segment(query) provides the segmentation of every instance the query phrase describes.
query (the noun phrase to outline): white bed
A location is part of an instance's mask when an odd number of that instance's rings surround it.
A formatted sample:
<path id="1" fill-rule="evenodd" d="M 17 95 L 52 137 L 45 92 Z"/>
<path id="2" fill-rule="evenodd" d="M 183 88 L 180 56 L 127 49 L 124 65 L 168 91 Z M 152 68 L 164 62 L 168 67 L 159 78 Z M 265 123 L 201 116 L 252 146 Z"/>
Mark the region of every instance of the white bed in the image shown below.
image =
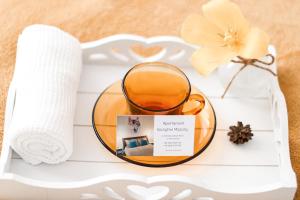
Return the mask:
<path id="1" fill-rule="evenodd" d="M 151 144 L 146 144 L 148 145 L 133 147 L 134 148 L 125 147 L 125 150 L 124 148 L 126 155 L 127 156 L 153 156 L 153 145 Z"/>

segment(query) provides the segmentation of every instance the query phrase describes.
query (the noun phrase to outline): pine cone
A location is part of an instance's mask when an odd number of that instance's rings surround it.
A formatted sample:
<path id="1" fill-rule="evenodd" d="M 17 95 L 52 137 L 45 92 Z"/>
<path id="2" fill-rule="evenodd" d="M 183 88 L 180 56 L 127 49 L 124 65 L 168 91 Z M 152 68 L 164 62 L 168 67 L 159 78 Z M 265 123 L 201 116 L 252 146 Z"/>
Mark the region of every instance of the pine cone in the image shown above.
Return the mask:
<path id="1" fill-rule="evenodd" d="M 244 126 L 242 122 L 238 121 L 237 126 L 231 126 L 229 127 L 230 131 L 228 132 L 228 136 L 230 136 L 230 141 L 236 144 L 242 144 L 246 142 L 247 142 L 252 139 L 253 133 L 252 134 L 251 129 L 249 124 L 245 126 Z"/>

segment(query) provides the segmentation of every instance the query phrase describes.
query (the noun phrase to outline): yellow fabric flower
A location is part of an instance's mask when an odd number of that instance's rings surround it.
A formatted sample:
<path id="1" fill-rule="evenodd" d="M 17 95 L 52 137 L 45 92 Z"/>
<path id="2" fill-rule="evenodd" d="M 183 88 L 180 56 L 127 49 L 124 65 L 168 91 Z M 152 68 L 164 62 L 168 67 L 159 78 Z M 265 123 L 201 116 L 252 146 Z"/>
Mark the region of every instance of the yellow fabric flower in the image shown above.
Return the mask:
<path id="1" fill-rule="evenodd" d="M 202 6 L 203 16 L 199 14 L 192 14 L 186 18 L 181 29 L 181 37 L 187 42 L 201 46 L 201 48 L 192 54 L 191 61 L 192 65 L 203 75 L 207 75 L 217 68 L 221 64 L 227 63 L 236 56 L 240 56 L 249 59 L 257 58 L 258 59 L 267 54 L 267 49 L 269 42 L 269 37 L 265 32 L 256 27 L 251 27 L 243 15 L 239 7 L 228 0 L 212 0 Z"/>

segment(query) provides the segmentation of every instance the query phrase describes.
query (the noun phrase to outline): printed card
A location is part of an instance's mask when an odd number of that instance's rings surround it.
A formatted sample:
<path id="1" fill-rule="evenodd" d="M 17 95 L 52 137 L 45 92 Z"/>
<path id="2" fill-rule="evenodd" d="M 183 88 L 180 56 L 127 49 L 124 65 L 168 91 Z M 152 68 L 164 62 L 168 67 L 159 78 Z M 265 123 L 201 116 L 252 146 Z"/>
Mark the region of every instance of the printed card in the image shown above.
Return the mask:
<path id="1" fill-rule="evenodd" d="M 195 123 L 195 116 L 191 115 L 157 115 L 153 116 L 149 115 L 126 115 L 126 116 L 117 116 L 117 123 L 116 152 L 117 156 L 192 156 L 194 153 L 194 145 Z"/>

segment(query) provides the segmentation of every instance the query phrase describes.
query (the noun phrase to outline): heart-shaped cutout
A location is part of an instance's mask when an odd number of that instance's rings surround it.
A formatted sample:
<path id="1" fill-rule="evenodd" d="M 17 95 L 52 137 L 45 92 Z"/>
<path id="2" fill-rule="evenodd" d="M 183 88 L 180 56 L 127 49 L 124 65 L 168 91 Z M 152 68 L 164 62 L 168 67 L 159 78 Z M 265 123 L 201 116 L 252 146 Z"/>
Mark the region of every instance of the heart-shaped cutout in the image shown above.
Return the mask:
<path id="1" fill-rule="evenodd" d="M 110 187 L 107 186 L 103 188 L 103 190 L 104 194 L 112 199 L 118 200 L 122 200 L 125 199 L 121 197 L 123 196 L 121 196 Z"/>
<path id="2" fill-rule="evenodd" d="M 158 200 L 164 198 L 169 192 L 169 188 L 165 186 L 155 186 L 149 187 L 147 188 L 142 186 L 136 185 L 128 185 L 127 188 L 128 194 L 133 198 L 137 200 L 143 199 L 146 200 Z"/>
<path id="3" fill-rule="evenodd" d="M 80 196 L 80 200 L 99 200 L 100 199 L 98 195 L 97 194 L 89 193 L 82 193 Z"/>
<path id="4" fill-rule="evenodd" d="M 192 190 L 190 189 L 186 189 L 180 192 L 171 199 L 174 200 L 180 200 L 187 199 L 187 197 L 188 197 L 192 194 Z"/>
<path id="5" fill-rule="evenodd" d="M 146 47 L 142 45 L 140 45 L 136 44 L 138 45 L 133 45 L 131 48 L 132 51 L 137 55 L 141 57 L 148 58 L 156 55 L 160 53 L 163 49 L 162 47 L 158 46 L 154 46 Z"/>

